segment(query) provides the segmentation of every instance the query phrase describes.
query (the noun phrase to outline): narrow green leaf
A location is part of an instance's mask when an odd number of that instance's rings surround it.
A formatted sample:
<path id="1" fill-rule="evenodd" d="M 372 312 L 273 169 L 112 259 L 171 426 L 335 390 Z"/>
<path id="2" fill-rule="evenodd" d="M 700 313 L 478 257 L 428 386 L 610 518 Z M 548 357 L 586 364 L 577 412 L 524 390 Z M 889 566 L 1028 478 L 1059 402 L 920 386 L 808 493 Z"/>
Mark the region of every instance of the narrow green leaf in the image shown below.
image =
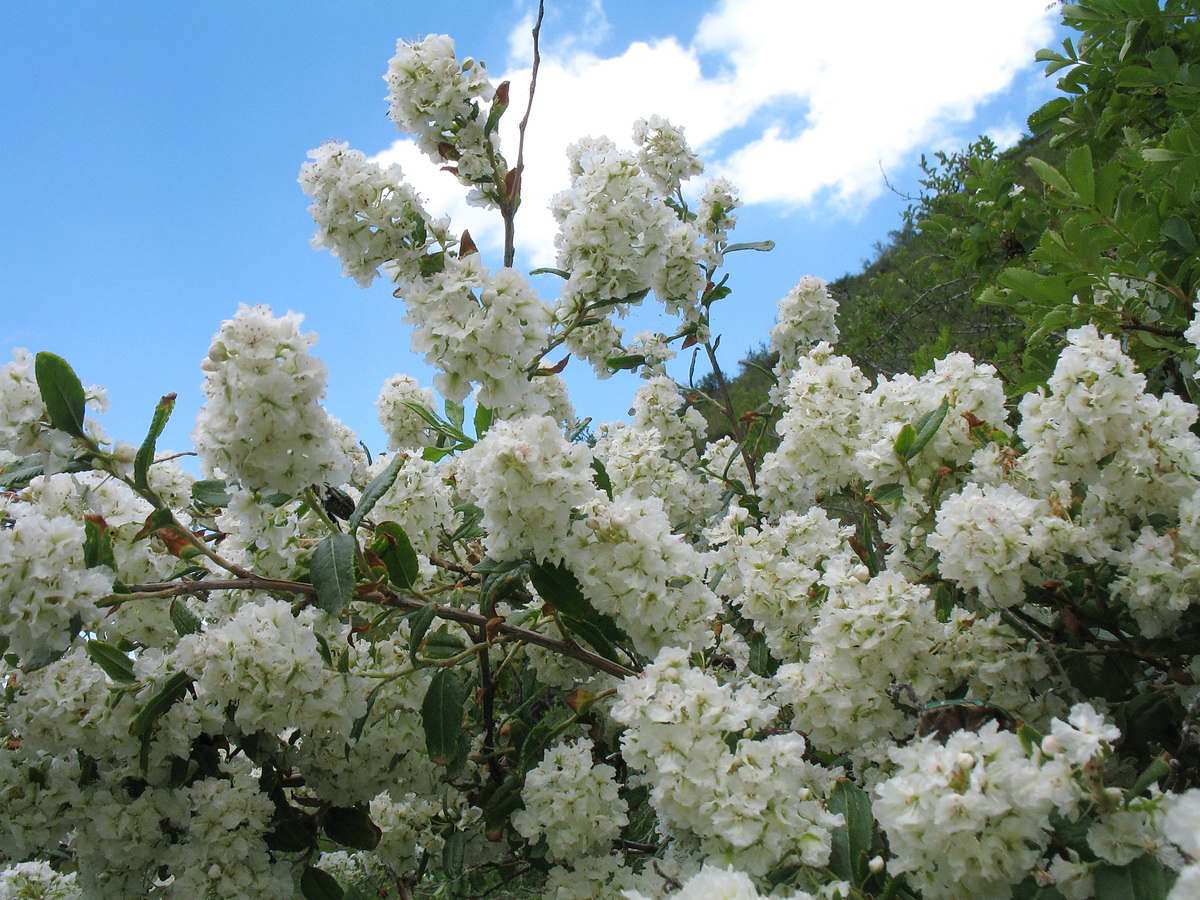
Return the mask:
<path id="1" fill-rule="evenodd" d="M 646 357 L 641 354 L 632 354 L 610 357 L 606 359 L 606 365 L 610 371 L 630 370 L 634 370 L 646 363 Z"/>
<path id="2" fill-rule="evenodd" d="M 829 812 L 843 815 L 846 823 L 834 829 L 831 835 L 831 853 L 829 867 L 841 879 L 860 888 L 870 875 L 868 864 L 873 852 L 875 840 L 875 826 L 869 796 L 849 779 L 841 779 L 836 784 L 827 804 Z"/>
<path id="3" fill-rule="evenodd" d="M 113 681 L 127 684 L 137 682 L 134 672 L 133 663 L 127 655 L 111 644 L 96 640 L 88 640 L 86 647 L 87 654 Z"/>
<path id="4" fill-rule="evenodd" d="M 193 483 L 192 488 L 192 500 L 202 507 L 217 508 L 226 508 L 230 502 L 231 497 L 228 491 L 228 486 L 223 480 L 200 480 Z"/>
<path id="5" fill-rule="evenodd" d="M 1139 777 L 1133 786 L 1127 790 L 1125 796 L 1126 802 L 1141 795 L 1151 786 L 1170 774 L 1171 770 L 1169 755 L 1164 754 L 1155 758 Z"/>
<path id="6" fill-rule="evenodd" d="M 1017 729 L 1017 735 L 1026 753 L 1032 753 L 1036 747 L 1040 749 L 1044 736 L 1040 731 L 1025 723 L 1021 723 Z"/>
<path id="7" fill-rule="evenodd" d="M 310 866 L 305 868 L 300 879 L 300 889 L 305 900 L 343 900 L 344 892 L 334 877 L 320 868 Z"/>
<path id="8" fill-rule="evenodd" d="M 479 603 L 481 611 L 490 618 L 494 611 L 495 604 L 505 599 L 523 586 L 528 574 L 528 563 L 523 563 L 510 570 L 490 574 L 485 580 L 481 588 L 479 596 Z"/>
<path id="9" fill-rule="evenodd" d="M 147 733 L 161 715 L 167 711 L 182 697 L 194 679 L 186 672 L 181 671 L 172 675 L 154 696 L 150 698 L 137 714 L 131 726 L 130 733 L 138 737 Z"/>
<path id="10" fill-rule="evenodd" d="M 44 459 L 40 454 L 19 458 L 0 469 L 0 487 L 13 491 L 17 491 L 26 486 L 32 479 L 45 474 Z M 66 473 L 76 473 L 90 471 L 94 468 L 87 459 L 76 459 L 68 462 L 60 471 Z"/>
<path id="11" fill-rule="evenodd" d="M 904 490 L 904 485 L 897 483 L 888 483 L 872 489 L 871 494 L 872 501 L 878 504 L 884 504 L 893 502 L 903 498 Z"/>
<path id="12" fill-rule="evenodd" d="M 779 661 L 773 658 L 767 645 L 765 636 L 758 632 L 754 632 L 751 636 L 749 642 L 749 669 L 761 677 L 769 677 L 777 671 L 779 666 Z"/>
<path id="13" fill-rule="evenodd" d="M 157 405 L 146 437 L 136 454 L 134 464 L 134 479 L 137 486 L 144 489 L 149 489 L 148 478 L 149 467 L 153 463 L 157 439 L 161 436 L 175 405 L 176 395 L 172 393 L 162 397 Z"/>
<path id="14" fill-rule="evenodd" d="M 377 847 L 383 832 L 371 819 L 369 813 L 357 807 L 334 807 L 328 810 L 324 820 L 324 829 L 327 836 L 339 844 L 358 850 L 373 850 Z"/>
<path id="15" fill-rule="evenodd" d="M 411 589 L 419 580 L 420 566 L 418 557 L 405 531 L 397 522 L 381 522 L 375 529 L 375 539 L 371 546 L 372 551 L 383 561 L 388 571 L 389 580 L 400 590 Z"/>
<path id="16" fill-rule="evenodd" d="M 409 647 L 410 655 L 415 658 L 418 654 L 428 629 L 436 617 L 436 604 L 431 601 L 412 618 L 410 625 L 410 634 Z"/>
<path id="17" fill-rule="evenodd" d="M 402 467 L 406 461 L 402 455 L 396 454 L 382 472 L 375 476 L 363 492 L 353 512 L 347 520 L 347 528 L 350 534 L 354 533 L 361 523 L 363 519 L 394 484 Z"/>
<path id="18" fill-rule="evenodd" d="M 84 562 L 89 569 L 104 565 L 115 572 L 116 568 L 113 536 L 111 531 L 100 517 L 88 514 L 85 518 Z"/>
<path id="19" fill-rule="evenodd" d="M 944 398 L 938 407 L 922 416 L 915 425 L 916 435 L 913 442 L 904 455 L 905 460 L 910 460 L 922 451 L 936 434 L 946 418 L 949 406 L 948 398 Z"/>
<path id="20" fill-rule="evenodd" d="M 35 356 L 35 377 L 41 397 L 53 427 L 79 438 L 85 437 L 83 429 L 86 403 L 85 392 L 79 379 L 69 364 L 59 356 L 43 351 Z"/>
<path id="21" fill-rule="evenodd" d="M 452 668 L 438 669 L 433 677 L 421 706 L 421 717 L 426 739 L 426 748 L 430 760 L 438 765 L 448 765 L 457 752 L 462 725 L 466 688 L 458 672 Z"/>
<path id="22" fill-rule="evenodd" d="M 460 830 L 455 830 L 445 837 L 442 855 L 442 867 L 444 874 L 454 881 L 463 875 L 465 859 L 465 847 L 466 839 L 464 834 Z"/>
<path id="23" fill-rule="evenodd" d="M 514 775 L 510 775 L 486 797 L 483 804 L 485 831 L 490 834 L 506 826 L 512 813 L 523 806 L 521 794 L 521 779 Z"/>
<path id="24" fill-rule="evenodd" d="M 728 253 L 746 250 L 751 250 L 763 252 L 767 252 L 773 250 L 775 246 L 775 242 L 771 240 L 763 240 L 765 241 L 734 243 L 725 247 L 724 252 Z"/>
<path id="25" fill-rule="evenodd" d="M 355 582 L 355 540 L 350 534 L 338 533 L 324 538 L 314 551 L 311 563 L 312 582 L 317 592 L 317 606 L 334 616 L 340 615 L 353 597 Z"/>
<path id="26" fill-rule="evenodd" d="M 553 274 L 565 279 L 569 279 L 571 274 L 567 271 L 562 269 L 551 267 L 539 267 L 529 271 L 529 275 L 549 274 Z"/>

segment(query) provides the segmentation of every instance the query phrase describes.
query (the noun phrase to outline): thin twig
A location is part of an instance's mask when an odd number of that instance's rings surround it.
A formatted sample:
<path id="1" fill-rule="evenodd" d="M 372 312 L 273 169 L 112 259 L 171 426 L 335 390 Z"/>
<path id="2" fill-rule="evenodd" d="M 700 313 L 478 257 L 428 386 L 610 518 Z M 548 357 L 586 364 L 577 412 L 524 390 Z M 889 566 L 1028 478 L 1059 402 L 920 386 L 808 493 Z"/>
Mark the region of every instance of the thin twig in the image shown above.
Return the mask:
<path id="1" fill-rule="evenodd" d="M 532 32 L 533 52 L 528 103 L 523 117 L 519 125 L 518 151 L 512 187 L 509 198 L 509 206 L 504 217 L 505 223 L 505 267 L 512 267 L 515 257 L 515 215 L 521 192 L 526 131 L 533 105 L 540 62 L 540 30 L 544 15 L 544 0 L 539 0 L 538 13 Z"/>

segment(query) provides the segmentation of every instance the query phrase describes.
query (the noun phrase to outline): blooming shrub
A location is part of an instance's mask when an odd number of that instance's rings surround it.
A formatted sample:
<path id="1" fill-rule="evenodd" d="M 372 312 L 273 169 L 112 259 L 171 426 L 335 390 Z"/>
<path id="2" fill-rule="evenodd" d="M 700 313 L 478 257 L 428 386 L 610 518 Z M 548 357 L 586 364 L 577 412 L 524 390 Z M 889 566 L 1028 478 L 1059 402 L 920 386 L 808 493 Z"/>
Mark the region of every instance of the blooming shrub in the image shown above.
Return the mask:
<path id="1" fill-rule="evenodd" d="M 764 453 L 732 413 L 735 438 L 705 444 L 702 419 L 663 367 L 676 345 L 716 349 L 710 337 L 727 254 L 767 244 L 730 244 L 737 193 L 722 179 L 692 190 L 702 167 L 677 127 L 656 116 L 635 125 L 633 152 L 604 137 L 584 138 L 570 150 L 571 185 L 554 199 L 563 290 L 556 304 L 542 300 L 508 258 L 490 270 L 473 244 L 427 212 L 396 169 L 381 171 L 343 144 L 320 147 L 300 172 L 325 247 L 361 285 L 384 276 L 406 305 L 414 346 L 439 368 L 434 391 L 401 374 L 387 380 L 377 402 L 391 452 L 370 461 L 323 407 L 325 370 L 296 314 L 242 306 L 220 329 L 204 362 L 206 403 L 193 432 L 205 478 L 194 479 L 156 449 L 174 400 L 165 396 L 140 447 L 110 441 L 84 411 L 103 397 L 57 356 L 19 351 L 0 376 L 0 620 L 6 741 L 0 749 L 0 894 L 7 897 L 325 897 L 510 892 L 556 898 L 1109 897 L 1190 897 L 1200 877 L 1200 766 L 1193 727 L 1200 707 L 1200 476 L 1195 407 L 1175 393 L 1153 393 L 1119 338 L 1088 324 L 1074 329 L 1044 384 L 1009 396 L 995 367 L 952 353 L 921 374 L 870 379 L 834 348 L 836 303 L 819 280 L 805 277 L 778 306 L 777 448 Z M 521 185 L 497 146 L 508 90 L 437 35 L 399 47 L 388 74 L 394 120 L 511 227 Z M 602 372 L 637 371 L 631 422 L 599 425 L 587 439 L 545 354 L 562 347 Z M 616 319 L 651 297 L 679 321 L 676 333 L 625 336 Z"/>

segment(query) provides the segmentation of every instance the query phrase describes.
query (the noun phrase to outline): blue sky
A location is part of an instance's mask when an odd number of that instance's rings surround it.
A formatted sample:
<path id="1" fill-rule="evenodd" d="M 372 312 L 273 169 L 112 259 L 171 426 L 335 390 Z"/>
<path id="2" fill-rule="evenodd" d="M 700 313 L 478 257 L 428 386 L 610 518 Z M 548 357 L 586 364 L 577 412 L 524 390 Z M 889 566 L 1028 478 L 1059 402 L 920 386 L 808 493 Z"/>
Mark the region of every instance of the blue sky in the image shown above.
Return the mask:
<path id="1" fill-rule="evenodd" d="M 102 420 L 112 436 L 139 443 L 159 395 L 178 392 L 177 416 L 159 446 L 184 449 L 201 400 L 199 363 L 218 324 L 244 302 L 304 313 L 331 373 L 327 408 L 378 450 L 385 444 L 372 407 L 380 385 L 391 373 L 408 372 L 430 385 L 431 373 L 410 353 L 402 309 L 383 286 L 362 291 L 307 241 L 314 230 L 295 176 L 310 149 L 331 138 L 402 165 L 435 211 L 461 212 L 454 179 L 423 169 L 386 117 L 383 76 L 397 40 L 441 31 L 454 36 L 459 53 L 486 61 L 494 80 L 511 75 L 515 97 L 528 61 L 529 0 L 419 4 L 404 1 L 209 3 L 199 4 L 89 3 L 7 4 L 0 40 L 0 197 L 0 363 L 12 346 L 66 356 L 84 381 L 108 387 L 113 408 Z M 1032 53 L 1058 41 L 1044 0 L 867 0 L 845 5 L 821 0 L 547 0 L 539 104 L 535 105 L 518 265 L 542 265 L 552 257 L 552 231 L 537 199 L 565 186 L 562 143 L 591 132 L 628 144 L 632 121 L 658 113 L 684 125 L 710 170 L 739 182 L 746 200 L 735 240 L 776 240 L 774 252 L 730 257 L 732 295 L 715 313 L 727 363 L 766 337 L 777 301 L 804 273 L 832 279 L 856 268 L 898 222 L 905 201 L 886 191 L 880 170 L 902 191 L 915 191 L 920 153 L 959 148 L 983 132 L 1014 141 L 1027 114 L 1055 93 Z M 602 420 L 623 416 L 637 382 L 626 376 L 595 387 L 575 363 L 566 370 L 579 411 Z M 494 228 L 469 218 L 472 234 L 498 267 Z"/>

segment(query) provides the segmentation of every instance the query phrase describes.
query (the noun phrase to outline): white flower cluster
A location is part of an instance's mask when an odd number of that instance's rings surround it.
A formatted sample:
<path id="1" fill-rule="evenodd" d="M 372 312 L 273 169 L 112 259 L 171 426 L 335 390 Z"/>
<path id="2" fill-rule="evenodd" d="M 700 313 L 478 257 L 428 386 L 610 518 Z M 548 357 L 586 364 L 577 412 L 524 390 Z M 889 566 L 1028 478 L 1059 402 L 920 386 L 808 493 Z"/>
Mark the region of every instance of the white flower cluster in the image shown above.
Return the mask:
<path id="1" fill-rule="evenodd" d="M 84 528 L 79 522 L 63 516 L 47 517 L 34 506 L 0 493 L 0 594 L 5 600 L 0 606 L 0 634 L 9 640 L 8 650 L 27 664 L 70 646 L 79 632 L 94 629 L 102 617 L 97 604 L 112 592 L 113 574 L 108 568 L 87 568 L 84 563 Z"/>
<path id="2" fill-rule="evenodd" d="M 654 181 L 641 171 L 636 154 L 620 151 L 608 138 L 588 138 L 568 147 L 571 188 L 552 197 L 551 208 L 560 229 L 554 241 L 558 250 L 557 265 L 571 274 L 563 290 L 564 301 L 619 301 L 650 289 L 663 263 L 663 254 L 677 218 L 657 197 Z"/>
<path id="3" fill-rule="evenodd" d="M 355 718 L 365 713 L 365 704 L 354 678 L 325 670 L 314 631 L 296 620 L 288 603 L 270 599 L 242 606 L 228 622 L 180 639 L 175 655 L 176 666 L 195 677 L 202 702 L 218 712 L 233 704 L 237 707 L 232 719 L 246 735 L 261 731 L 275 734 L 297 727 L 304 731 L 331 729 L 348 733 Z"/>
<path id="4" fill-rule="evenodd" d="M 266 306 L 248 307 L 242 303 L 234 319 L 224 321 L 201 367 L 207 372 L 204 389 L 207 400 L 198 417 L 192 438 L 207 470 L 237 478 L 245 488 L 258 492 L 278 491 L 293 497 L 314 484 L 342 485 L 350 478 L 351 465 L 336 437 L 333 420 L 319 404 L 325 393 L 326 366 L 307 351 L 316 341 L 315 334 L 301 334 L 299 327 L 302 317 L 292 312 L 277 319 Z"/>
<path id="5" fill-rule="evenodd" d="M 703 172 L 703 165 L 688 145 L 682 130 L 660 116 L 654 115 L 648 120 L 639 118 L 633 126 L 633 140 L 638 146 L 638 162 L 643 172 L 654 182 L 663 197 L 675 197 L 679 192 L 681 183 Z"/>
<path id="6" fill-rule="evenodd" d="M 832 829 L 843 823 L 841 816 L 828 813 L 823 804 L 841 770 L 829 770 L 805 760 L 806 742 L 799 734 L 774 734 L 757 741 L 751 736 L 770 722 L 778 711 L 761 691 L 745 684 L 735 690 L 690 665 L 686 650 L 665 648 L 638 678 L 625 679 L 610 715 L 627 728 L 622 737 L 622 753 L 630 767 L 644 772 L 652 786 L 650 801 L 666 830 L 692 835 L 700 841 L 701 856 L 761 876 L 791 853 L 807 865 L 820 866 L 828 862 Z"/>
<path id="7" fill-rule="evenodd" d="M 413 136 L 420 150 L 435 162 L 453 166 L 463 184 L 472 185 L 491 179 L 494 174 L 488 156 L 490 142 L 484 131 L 487 114 L 481 113 L 479 100 L 490 100 L 495 94 L 483 63 L 468 58 L 458 62 L 453 41 L 448 35 L 432 34 L 417 42 L 399 41 L 385 78 L 389 88 L 390 106 L 389 116 L 401 130 Z"/>
<path id="8" fill-rule="evenodd" d="M 57 873 L 44 860 L 18 863 L 0 871 L 0 900 L 77 900 L 83 896 L 76 884 L 76 873 Z"/>
<path id="9" fill-rule="evenodd" d="M 557 423 L 548 417 L 533 417 L 496 423 L 475 446 L 461 454 L 457 477 L 459 490 L 483 509 L 487 551 L 494 560 L 514 559 L 530 551 L 540 559 L 557 558 L 570 528 L 572 507 L 580 507 L 602 494 L 592 481 L 591 455 L 585 445 L 567 443 Z"/>
<path id="10" fill-rule="evenodd" d="M 736 871 L 731 868 L 721 868 L 705 864 L 701 869 L 678 888 L 665 896 L 662 900 L 760 900 L 764 895 L 760 894 L 752 879 L 743 872 Z M 622 891 L 625 900 L 651 900 L 644 895 L 634 890 Z M 789 900 L 814 900 L 813 895 L 802 891 L 788 893 Z"/>
<path id="11" fill-rule="evenodd" d="M 737 218 L 732 212 L 742 205 L 734 186 L 725 178 L 717 178 L 707 182 L 696 205 L 697 222 L 703 245 L 701 260 L 706 266 L 717 267 L 724 263 L 724 250 L 728 243 L 728 232 L 736 226 Z"/>
<path id="12" fill-rule="evenodd" d="M 460 258 L 446 257 L 444 270 L 425 278 L 406 278 L 400 289 L 408 307 L 405 321 L 415 326 L 411 338 L 414 352 L 424 353 L 426 362 L 438 369 L 434 384 L 442 395 L 459 403 L 467 397 L 472 381 L 479 383 L 478 402 L 502 415 L 526 401 L 531 390 L 525 369 L 543 348 L 552 315 L 551 307 L 539 298 L 524 276 L 512 268 L 503 268 L 493 274 L 483 267 L 479 253 Z"/>
<path id="13" fill-rule="evenodd" d="M 350 149 L 348 144 L 331 142 L 309 152 L 312 161 L 303 165 L 298 179 L 304 191 L 315 200 L 308 209 L 319 229 L 311 241 L 316 249 L 328 248 L 342 265 L 344 275 L 355 279 L 362 288 L 368 287 L 378 275 L 380 266 L 392 266 L 401 271 L 409 271 L 427 250 L 429 234 L 436 226 L 429 223 L 416 195 L 406 182 L 399 166 L 393 165 L 386 169 L 367 161 L 362 152 Z"/>
<path id="14" fill-rule="evenodd" d="M 849 582 L 865 580 L 868 572 L 847 542 L 854 530 L 830 519 L 823 509 L 817 507 L 803 515 L 787 512 L 776 521 L 768 520 L 729 541 L 720 552 L 720 558 L 727 568 L 730 582 L 727 588 L 744 615 L 755 622 L 775 656 L 786 661 L 796 660 L 802 651 L 804 636 L 811 631 L 827 590 Z"/>
<path id="15" fill-rule="evenodd" d="M 701 578 L 706 565 L 701 554 L 681 537 L 671 533 L 670 519 L 660 498 L 640 499 L 619 495 L 610 503 L 598 500 L 583 509 L 583 518 L 575 524 L 568 539 L 561 546 L 561 553 L 569 569 L 575 574 L 594 608 L 615 618 L 640 654 L 651 658 L 665 646 L 703 648 L 712 641 L 712 619 L 720 609 L 720 600 Z"/>
<path id="16" fill-rule="evenodd" d="M 759 479 L 763 499 L 772 511 L 805 510 L 819 494 L 844 487 L 855 476 L 854 462 L 860 439 L 859 413 L 862 393 L 870 386 L 867 379 L 848 357 L 835 355 L 830 345 L 823 341 L 799 359 L 785 393 L 785 410 L 777 426 L 780 446 L 763 461 Z"/>
<path id="17" fill-rule="evenodd" d="M 573 744 L 559 743 L 547 749 L 538 765 L 527 773 L 522 791 L 523 808 L 512 815 L 512 825 L 525 839 L 535 843 L 544 836 L 550 860 L 571 861 L 581 856 L 595 853 L 609 847 L 628 823 L 627 804 L 619 795 L 615 769 L 606 763 L 594 764 L 592 758 L 594 746 L 591 740 L 582 737 Z"/>
<path id="18" fill-rule="evenodd" d="M 838 303 L 829 292 L 825 281 L 812 276 L 805 276 L 779 301 L 776 322 L 770 332 L 770 350 L 779 356 L 774 371 L 777 377 L 780 395 L 800 362 L 801 355 L 822 342 L 836 343 L 839 332 L 836 322 Z M 775 396 L 772 401 L 778 404 L 783 396 Z"/>
<path id="19" fill-rule="evenodd" d="M 970 896 L 991 900 L 1007 900 L 1012 886 L 1023 879 L 1036 864 L 1050 840 L 1050 816 L 1054 812 L 1069 816 L 1083 796 L 1067 760 L 1060 757 L 1030 759 L 1016 734 L 1000 730 L 990 721 L 978 732 L 959 729 L 942 744 L 932 734 L 921 741 L 894 749 L 890 755 L 898 771 L 875 788 L 874 814 L 887 836 L 893 856 L 887 870 L 895 875 L 904 872 L 929 900 Z"/>
<path id="20" fill-rule="evenodd" d="M 421 448 L 432 445 L 436 437 L 429 431 L 427 421 L 407 404 L 413 404 L 432 413 L 436 410 L 436 396 L 430 388 L 421 388 L 414 377 L 398 373 L 386 380 L 376 401 L 379 421 L 388 437 L 388 449 L 392 451 Z"/>

